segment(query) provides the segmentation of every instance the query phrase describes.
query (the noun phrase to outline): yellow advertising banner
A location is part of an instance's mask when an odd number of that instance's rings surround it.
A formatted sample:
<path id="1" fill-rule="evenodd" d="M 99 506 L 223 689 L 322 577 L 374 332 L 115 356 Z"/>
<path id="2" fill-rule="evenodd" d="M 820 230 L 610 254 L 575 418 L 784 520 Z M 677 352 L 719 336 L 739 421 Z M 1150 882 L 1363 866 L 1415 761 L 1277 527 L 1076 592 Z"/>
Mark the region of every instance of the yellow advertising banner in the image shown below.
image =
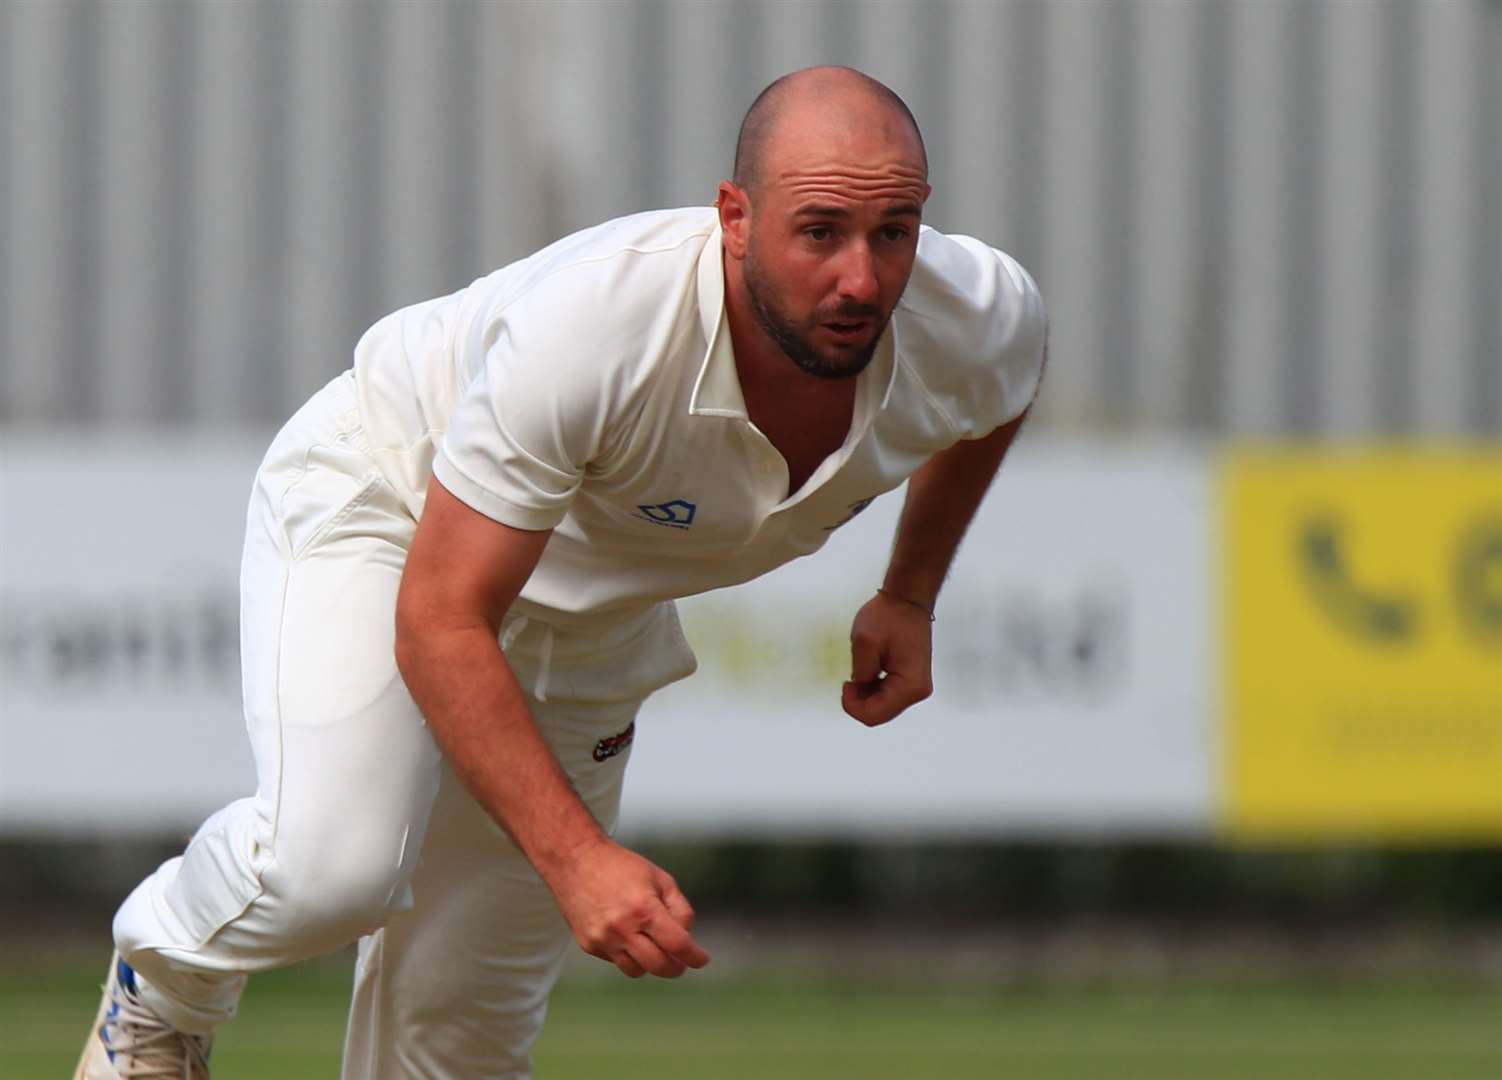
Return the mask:
<path id="1" fill-rule="evenodd" d="M 1228 452 L 1222 486 L 1225 733 L 1223 823 L 1233 838 L 1274 840 L 1363 837 L 1424 840 L 1502 837 L 1502 449 L 1242 449 Z"/>

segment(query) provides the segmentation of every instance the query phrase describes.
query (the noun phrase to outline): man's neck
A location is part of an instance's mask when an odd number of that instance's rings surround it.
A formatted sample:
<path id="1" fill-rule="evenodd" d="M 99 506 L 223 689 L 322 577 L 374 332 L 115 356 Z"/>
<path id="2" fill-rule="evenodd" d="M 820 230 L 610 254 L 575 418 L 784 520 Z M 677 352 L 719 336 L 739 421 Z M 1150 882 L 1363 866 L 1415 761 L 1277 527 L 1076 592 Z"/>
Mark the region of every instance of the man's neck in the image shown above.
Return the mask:
<path id="1" fill-rule="evenodd" d="M 743 288 L 727 267 L 725 300 L 727 321 L 740 384 L 749 419 L 781 454 L 788 468 L 790 495 L 800 489 L 822 461 L 843 446 L 853 420 L 857 381 L 855 377 L 831 379 L 817 377 L 800 369 L 765 332 L 755 318 Z"/>
<path id="2" fill-rule="evenodd" d="M 780 412 L 795 415 L 806 423 L 845 416 L 846 426 L 857 383 L 855 378 L 823 378 L 809 374 L 799 367 L 766 332 L 756 318 L 734 260 L 727 259 L 725 269 L 725 308 L 739 382 L 752 421 L 767 430 L 756 414 L 774 403 Z"/>

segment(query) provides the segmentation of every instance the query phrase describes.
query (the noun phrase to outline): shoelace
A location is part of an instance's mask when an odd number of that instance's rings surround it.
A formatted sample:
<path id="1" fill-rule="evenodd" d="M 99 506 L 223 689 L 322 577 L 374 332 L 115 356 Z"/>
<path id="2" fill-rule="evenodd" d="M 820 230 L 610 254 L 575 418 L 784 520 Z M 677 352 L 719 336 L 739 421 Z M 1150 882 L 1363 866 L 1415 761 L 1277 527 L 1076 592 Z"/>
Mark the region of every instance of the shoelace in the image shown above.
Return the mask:
<path id="1" fill-rule="evenodd" d="M 209 1080 L 208 1057 L 211 1042 L 207 1037 L 187 1035 L 172 1028 L 143 1005 L 122 992 L 115 996 L 119 1011 L 107 1021 L 111 1036 L 109 1044 L 115 1055 L 115 1064 L 121 1080 L 142 1080 L 153 1077 L 175 1080 Z"/>

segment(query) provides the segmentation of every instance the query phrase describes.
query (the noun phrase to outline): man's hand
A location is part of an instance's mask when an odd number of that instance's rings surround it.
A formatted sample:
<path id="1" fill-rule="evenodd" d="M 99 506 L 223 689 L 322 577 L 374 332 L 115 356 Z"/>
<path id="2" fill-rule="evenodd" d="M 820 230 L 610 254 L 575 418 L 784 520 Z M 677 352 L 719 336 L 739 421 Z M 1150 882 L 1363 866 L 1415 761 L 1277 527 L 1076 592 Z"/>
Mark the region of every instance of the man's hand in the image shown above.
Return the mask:
<path id="1" fill-rule="evenodd" d="M 930 616 L 914 604 L 879 592 L 858 611 L 852 627 L 852 677 L 843 685 L 842 704 L 847 713 L 865 725 L 874 727 L 888 722 L 910 706 L 929 697 L 933 689 L 931 673 L 932 631 Z"/>
<path id="2" fill-rule="evenodd" d="M 615 964 L 627 977 L 636 978 L 646 974 L 675 979 L 688 968 L 703 968 L 710 958 L 690 935 L 695 913 L 669 873 L 613 841 L 602 840 L 574 859 L 568 869 L 551 875 L 548 883 L 580 947 L 589 954 Z"/>

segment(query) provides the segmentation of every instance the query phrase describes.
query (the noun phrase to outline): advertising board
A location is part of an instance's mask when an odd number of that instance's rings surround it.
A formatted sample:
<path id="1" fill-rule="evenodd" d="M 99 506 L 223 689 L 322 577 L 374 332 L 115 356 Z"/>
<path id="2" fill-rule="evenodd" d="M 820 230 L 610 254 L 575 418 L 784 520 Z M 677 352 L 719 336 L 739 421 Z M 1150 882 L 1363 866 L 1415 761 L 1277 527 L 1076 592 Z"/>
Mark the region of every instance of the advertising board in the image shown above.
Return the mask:
<path id="1" fill-rule="evenodd" d="M 973 525 L 941 597 L 934 631 L 934 697 L 887 726 L 868 730 L 840 710 L 851 619 L 881 580 L 903 494 L 891 492 L 836 531 L 824 550 L 744 587 L 686 599 L 681 610 L 701 671 L 648 700 L 638 723 L 622 818 L 626 833 L 678 836 L 1180 836 L 1281 842 L 1337 838 L 1442 840 L 1502 837 L 1502 458 L 1492 449 L 1230 449 L 1023 438 Z M 245 503 L 264 435 L 5 437 L 0 449 L 0 832 L 180 833 L 255 783 L 239 705 L 237 576 Z"/>
<path id="2" fill-rule="evenodd" d="M 1254 839 L 1344 835 L 1425 838 L 1502 836 L 1502 456 L 1490 451 L 1442 448 L 1333 451 L 1289 449 L 1242 450 L 1227 457 L 1221 490 L 1225 505 L 1225 823 L 1230 834 Z"/>
<path id="3" fill-rule="evenodd" d="M 623 817 L 625 828 L 687 836 L 736 832 L 886 835 L 896 831 L 992 834 L 1204 831 L 1214 801 L 1207 542 L 1208 473 L 1202 455 L 1186 450 L 1138 450 L 1023 442 L 972 529 L 941 601 L 935 632 L 935 697 L 882 730 L 867 730 L 840 711 L 837 694 L 847 673 L 849 620 L 880 579 L 902 493 L 890 493 L 839 531 L 822 552 L 747 587 L 688 600 L 683 617 L 701 660 L 701 673 L 649 700 L 640 721 Z M 254 780 L 240 718 L 236 584 L 245 502 L 264 436 L 165 436 L 5 439 L 0 541 L 0 830 L 189 831 L 205 813 L 252 789 Z"/>

